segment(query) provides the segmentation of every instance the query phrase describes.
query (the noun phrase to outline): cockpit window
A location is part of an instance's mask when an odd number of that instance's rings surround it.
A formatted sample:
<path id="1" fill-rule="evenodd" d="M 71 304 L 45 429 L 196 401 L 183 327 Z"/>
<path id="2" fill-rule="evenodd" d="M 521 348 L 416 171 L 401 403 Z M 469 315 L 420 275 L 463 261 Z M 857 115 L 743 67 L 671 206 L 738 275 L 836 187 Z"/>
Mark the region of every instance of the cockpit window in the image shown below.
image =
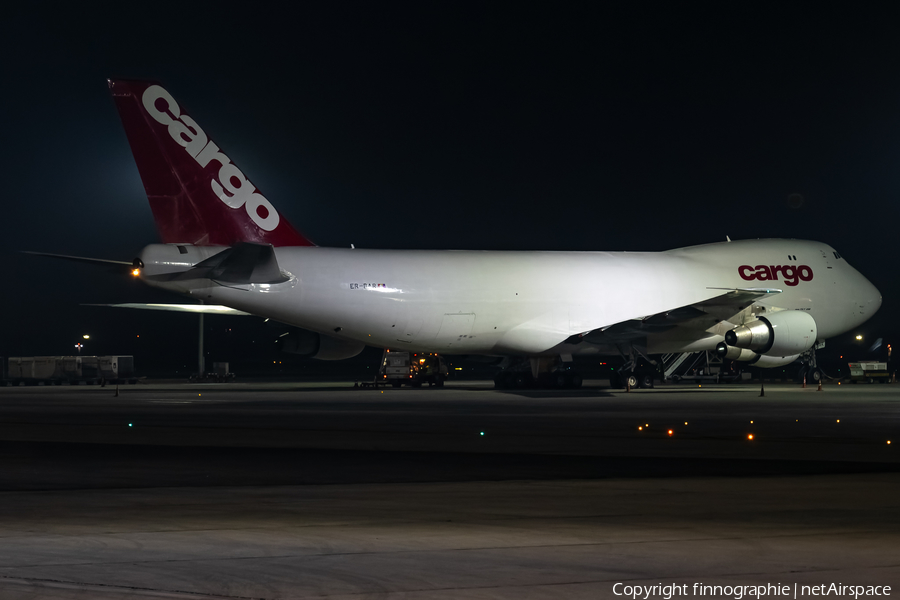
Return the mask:
<path id="1" fill-rule="evenodd" d="M 842 258 L 840 254 L 836 251 L 833 251 L 833 253 L 836 259 L 840 259 Z"/>

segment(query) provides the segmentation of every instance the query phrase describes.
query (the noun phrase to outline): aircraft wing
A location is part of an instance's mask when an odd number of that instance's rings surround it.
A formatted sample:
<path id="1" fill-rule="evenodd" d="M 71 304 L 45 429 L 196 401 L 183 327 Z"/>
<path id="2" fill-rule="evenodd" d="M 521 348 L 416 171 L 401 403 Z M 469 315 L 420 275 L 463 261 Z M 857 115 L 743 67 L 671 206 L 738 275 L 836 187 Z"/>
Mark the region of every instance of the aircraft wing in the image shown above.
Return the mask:
<path id="1" fill-rule="evenodd" d="M 581 340 L 591 343 L 603 344 L 628 342 L 654 334 L 661 334 L 677 328 L 693 331 L 699 336 L 722 321 L 726 321 L 739 314 L 756 301 L 764 297 L 780 293 L 783 290 L 768 288 L 707 288 L 716 290 L 721 289 L 724 293 L 704 301 L 637 319 L 633 319 L 591 331 L 581 336 Z"/>
<path id="2" fill-rule="evenodd" d="M 85 306 L 97 306 L 151 310 L 177 312 L 185 312 L 199 314 L 222 314 L 236 316 L 254 316 L 254 315 L 222 305 L 192 304 L 161 304 L 123 303 L 121 304 L 85 304 Z"/>

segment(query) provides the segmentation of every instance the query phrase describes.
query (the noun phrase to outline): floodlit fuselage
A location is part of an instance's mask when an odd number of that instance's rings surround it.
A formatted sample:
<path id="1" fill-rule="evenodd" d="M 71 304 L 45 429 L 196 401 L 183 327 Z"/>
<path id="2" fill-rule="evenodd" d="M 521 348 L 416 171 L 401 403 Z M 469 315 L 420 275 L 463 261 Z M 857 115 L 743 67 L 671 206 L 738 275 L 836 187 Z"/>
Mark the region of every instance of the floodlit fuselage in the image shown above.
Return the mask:
<path id="1" fill-rule="evenodd" d="M 765 288 L 782 291 L 754 303 L 726 329 L 765 310 L 803 310 L 816 320 L 819 341 L 846 332 L 870 318 L 880 306 L 881 296 L 877 289 L 828 245 L 812 241 L 771 239 L 724 242 L 657 253 L 589 252 L 405 251 L 294 247 L 275 248 L 277 262 L 287 279 L 284 283 L 231 285 L 198 278 L 172 282 L 154 281 L 152 275 L 186 269 L 224 248 L 182 246 L 184 254 L 174 245 L 150 245 L 142 255 L 145 279 L 151 284 L 215 304 L 221 304 L 340 339 L 354 340 L 374 346 L 449 353 L 528 356 L 601 353 L 610 349 L 596 344 L 576 343 L 569 338 L 628 320 L 639 319 L 711 299 L 727 289 Z M 650 353 L 711 350 L 723 339 L 725 328 L 719 325 L 699 336 L 673 331 L 647 337 L 647 348 Z"/>

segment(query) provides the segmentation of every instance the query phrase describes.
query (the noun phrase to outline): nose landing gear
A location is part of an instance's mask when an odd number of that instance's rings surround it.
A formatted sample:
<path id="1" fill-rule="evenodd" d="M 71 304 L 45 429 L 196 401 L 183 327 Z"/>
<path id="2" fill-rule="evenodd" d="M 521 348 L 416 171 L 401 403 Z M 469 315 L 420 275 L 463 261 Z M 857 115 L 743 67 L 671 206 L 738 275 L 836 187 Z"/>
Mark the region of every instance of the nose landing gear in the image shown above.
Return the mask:
<path id="1" fill-rule="evenodd" d="M 824 343 L 816 345 L 800 355 L 801 366 L 797 376 L 798 380 L 802 381 L 805 376 L 808 385 L 815 385 L 822 381 L 826 376 L 822 370 L 817 365 L 815 352 L 817 348 L 821 347 Z"/>

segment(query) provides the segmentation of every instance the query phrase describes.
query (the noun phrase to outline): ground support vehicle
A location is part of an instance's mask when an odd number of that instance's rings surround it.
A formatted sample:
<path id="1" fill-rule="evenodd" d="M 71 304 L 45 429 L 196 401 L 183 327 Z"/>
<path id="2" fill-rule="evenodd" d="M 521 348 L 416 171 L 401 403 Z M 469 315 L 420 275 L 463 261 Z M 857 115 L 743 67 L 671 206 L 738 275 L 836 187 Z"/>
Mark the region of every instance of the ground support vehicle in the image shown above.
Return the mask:
<path id="1" fill-rule="evenodd" d="M 859 362 L 857 363 L 848 363 L 850 370 L 850 381 L 855 384 L 859 382 L 873 383 L 877 382 L 882 383 L 889 383 L 891 379 L 886 362 Z"/>
<path id="2" fill-rule="evenodd" d="M 193 373 L 188 380 L 192 383 L 229 383 L 235 380 L 235 374 L 229 370 L 229 362 L 214 362 L 212 371 L 201 373 Z"/>
<path id="3" fill-rule="evenodd" d="M 383 355 L 382 363 L 377 378 L 381 383 L 395 387 L 400 387 L 404 385 L 419 387 L 426 383 L 430 386 L 442 387 L 449 373 L 448 368 L 442 356 L 434 353 L 414 353 L 386 349 Z"/>

